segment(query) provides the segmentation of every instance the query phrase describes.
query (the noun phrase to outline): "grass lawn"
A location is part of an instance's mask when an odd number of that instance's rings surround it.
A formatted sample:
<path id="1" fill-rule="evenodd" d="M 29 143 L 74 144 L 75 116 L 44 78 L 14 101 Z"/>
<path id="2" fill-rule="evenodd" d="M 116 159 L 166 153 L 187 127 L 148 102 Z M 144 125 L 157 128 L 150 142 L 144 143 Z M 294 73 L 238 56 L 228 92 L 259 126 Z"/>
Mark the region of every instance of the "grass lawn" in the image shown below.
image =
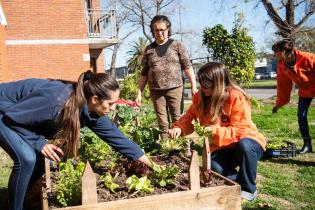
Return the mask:
<path id="1" fill-rule="evenodd" d="M 282 210 L 293 209 L 315 209 L 315 153 L 312 154 L 298 155 L 296 157 L 288 159 L 283 158 L 279 159 L 275 158 L 264 159 L 259 161 L 257 183 L 259 195 L 255 201 L 243 204 L 243 209 L 277 209 Z M 297 110 L 296 105 L 289 105 L 279 110 L 277 114 L 271 114 L 272 105 L 265 104 L 260 110 L 253 110 L 253 120 L 259 129 L 266 137 L 270 141 L 283 141 L 287 140 L 296 144 L 297 148 L 301 148 L 302 144 L 298 128 L 296 112 Z M 7 188 L 7 182 L 12 164 L 9 157 L 0 148 L 0 201 L 4 199 L 3 195 Z M 309 111 L 309 120 L 311 136 L 315 139 L 315 106 L 313 105 Z M 313 142 L 313 148 L 315 148 L 314 140 Z"/>
<path id="2" fill-rule="evenodd" d="M 253 202 L 244 204 L 242 209 L 315 209 L 315 153 L 312 154 L 298 155 L 296 157 L 288 159 L 282 158 L 274 158 L 264 159 L 259 162 L 258 169 L 258 175 L 257 180 L 259 193 L 258 198 Z M 260 110 L 253 110 L 253 120 L 259 129 L 266 137 L 270 141 L 283 141 L 287 140 L 296 144 L 298 149 L 302 146 L 303 143 L 299 133 L 296 113 L 297 109 L 295 105 L 291 106 L 287 106 L 279 110 L 277 114 L 271 114 L 272 105 L 266 105 Z M 309 129 L 312 137 L 315 139 L 315 108 L 313 105 L 309 111 Z"/>
<path id="3" fill-rule="evenodd" d="M 276 88 L 276 81 L 274 78 L 273 80 L 271 79 L 269 80 L 253 80 L 249 86 L 249 88 L 253 89 L 258 88 Z"/>

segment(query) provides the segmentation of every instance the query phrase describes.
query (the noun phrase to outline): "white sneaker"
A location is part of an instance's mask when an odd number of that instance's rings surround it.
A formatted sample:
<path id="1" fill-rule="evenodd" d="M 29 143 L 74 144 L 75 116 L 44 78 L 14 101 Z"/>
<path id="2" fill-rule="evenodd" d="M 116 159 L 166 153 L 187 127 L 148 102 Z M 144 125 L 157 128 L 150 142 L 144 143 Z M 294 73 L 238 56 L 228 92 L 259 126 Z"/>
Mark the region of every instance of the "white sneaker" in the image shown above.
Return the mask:
<path id="1" fill-rule="evenodd" d="M 245 199 L 249 201 L 253 201 L 257 196 L 257 190 L 253 193 L 248 192 L 244 191 L 241 191 L 241 198 Z"/>

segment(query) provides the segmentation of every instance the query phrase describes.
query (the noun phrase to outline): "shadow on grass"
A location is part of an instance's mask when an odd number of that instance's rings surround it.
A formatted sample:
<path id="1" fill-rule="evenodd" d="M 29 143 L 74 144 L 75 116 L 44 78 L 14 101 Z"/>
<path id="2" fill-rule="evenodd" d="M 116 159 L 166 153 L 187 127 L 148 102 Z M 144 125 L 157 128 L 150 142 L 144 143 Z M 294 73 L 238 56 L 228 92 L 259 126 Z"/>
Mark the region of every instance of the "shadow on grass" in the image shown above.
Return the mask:
<path id="1" fill-rule="evenodd" d="M 292 159 L 278 158 L 265 158 L 260 161 L 267 161 L 275 163 L 284 164 L 294 164 L 300 166 L 315 166 L 315 162 L 311 161 L 304 161 Z"/>
<path id="2" fill-rule="evenodd" d="M 244 206 L 246 207 L 242 207 L 242 210 L 266 210 L 264 209 L 272 210 L 276 210 L 276 208 L 265 206 L 267 207 L 262 206 L 264 207 L 248 207 Z"/>
<path id="3" fill-rule="evenodd" d="M 263 207 L 248 207 L 244 206 L 246 207 L 242 207 L 242 210 L 264 210 L 262 209 L 276 210 L 276 208 L 270 207 L 269 206 Z"/>

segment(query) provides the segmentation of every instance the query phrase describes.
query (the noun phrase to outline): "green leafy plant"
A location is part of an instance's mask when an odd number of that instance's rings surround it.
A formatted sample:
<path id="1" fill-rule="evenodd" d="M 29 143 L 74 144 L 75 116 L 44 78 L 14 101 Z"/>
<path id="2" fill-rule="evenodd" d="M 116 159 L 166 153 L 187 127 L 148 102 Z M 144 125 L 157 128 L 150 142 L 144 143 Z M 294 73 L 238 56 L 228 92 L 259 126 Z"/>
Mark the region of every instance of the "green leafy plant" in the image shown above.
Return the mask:
<path id="1" fill-rule="evenodd" d="M 158 136 L 159 132 L 158 130 L 154 128 L 142 127 L 138 127 L 134 130 L 133 135 L 133 140 L 142 148 L 147 152 L 149 152 L 155 149 L 156 149 L 156 141 L 158 140 Z"/>
<path id="2" fill-rule="evenodd" d="M 267 149 L 279 149 L 283 148 L 287 146 L 287 143 L 283 142 L 268 142 L 267 147 Z"/>
<path id="3" fill-rule="evenodd" d="M 79 157 L 83 160 L 89 160 L 90 164 L 94 166 L 100 163 L 101 161 L 106 160 L 111 160 L 108 167 L 111 168 L 113 167 L 115 163 L 118 158 L 118 154 L 106 143 L 90 130 L 87 128 L 83 128 L 85 129 L 81 129 L 81 138 L 79 150 Z"/>
<path id="4" fill-rule="evenodd" d="M 57 202 L 63 206 L 76 205 L 80 204 L 81 189 L 80 185 L 81 183 L 80 181 L 85 165 L 83 162 L 77 162 L 70 160 L 66 161 L 68 162 L 63 163 L 59 163 L 59 174 L 58 178 L 54 187 L 57 195 Z"/>
<path id="5" fill-rule="evenodd" d="M 210 137 L 212 133 L 212 132 L 208 127 L 200 125 L 200 122 L 196 120 L 195 120 L 192 122 L 193 124 L 195 132 L 199 135 L 197 136 L 204 137 Z"/>
<path id="6" fill-rule="evenodd" d="M 118 123 L 119 125 L 123 125 L 128 123 L 134 121 L 137 115 L 133 107 L 127 106 L 117 106 L 116 110 L 117 112 L 118 119 Z"/>
<path id="7" fill-rule="evenodd" d="M 152 174 L 154 182 L 158 184 L 159 186 L 164 187 L 167 185 L 174 184 L 174 180 L 173 182 L 174 177 L 178 176 L 180 172 L 180 170 L 178 166 L 173 164 L 165 166 L 161 166 L 153 162 L 152 163 L 153 174 Z"/>
<path id="8" fill-rule="evenodd" d="M 141 124 L 142 127 L 155 127 L 155 126 L 157 123 L 157 119 L 156 115 L 152 106 L 146 105 L 142 105 L 141 108 L 141 110 L 139 114 L 139 117 Z"/>
<path id="9" fill-rule="evenodd" d="M 155 190 L 154 189 L 151 184 L 151 181 L 146 177 L 148 176 L 144 176 L 140 178 L 139 178 L 135 175 L 133 175 L 127 179 L 126 182 L 128 185 L 129 192 L 130 191 L 134 190 L 136 194 L 137 193 L 141 191 L 149 193 L 151 193 Z"/>
<path id="10" fill-rule="evenodd" d="M 180 152 L 184 152 L 186 150 L 187 146 L 188 143 L 186 139 L 182 138 L 178 138 L 176 139 L 164 139 L 160 141 L 161 151 L 165 154 L 170 154 L 172 152 L 176 151 Z"/>
<path id="11" fill-rule="evenodd" d="M 250 102 L 251 106 L 256 108 L 260 110 L 263 106 L 262 102 L 257 99 L 254 97 L 250 97 Z"/>
<path id="12" fill-rule="evenodd" d="M 99 177 L 99 178 L 101 181 L 111 192 L 116 193 L 115 190 L 116 189 L 120 186 L 114 182 L 117 177 L 118 177 L 119 173 L 116 173 L 114 177 L 108 172 L 106 172 L 106 174 Z"/>

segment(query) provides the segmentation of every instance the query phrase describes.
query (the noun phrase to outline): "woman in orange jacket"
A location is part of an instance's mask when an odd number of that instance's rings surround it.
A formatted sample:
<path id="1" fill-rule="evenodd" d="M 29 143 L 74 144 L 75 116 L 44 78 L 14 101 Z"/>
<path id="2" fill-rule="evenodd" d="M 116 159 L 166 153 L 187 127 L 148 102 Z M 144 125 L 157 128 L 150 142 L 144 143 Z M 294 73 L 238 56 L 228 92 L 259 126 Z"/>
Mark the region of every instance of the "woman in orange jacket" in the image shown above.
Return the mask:
<path id="1" fill-rule="evenodd" d="M 278 62 L 277 73 L 277 98 L 275 106 L 273 108 L 272 112 L 275 113 L 279 110 L 278 109 L 286 104 L 290 101 L 290 95 L 292 87 L 293 82 L 297 85 L 299 89 L 298 93 L 299 97 L 298 104 L 298 112 L 297 112 L 300 131 L 304 144 L 299 153 L 305 153 L 312 152 L 312 148 L 311 139 L 309 132 L 308 120 L 307 119 L 308 110 L 313 98 L 315 97 L 315 55 L 310 53 L 303 52 L 294 49 L 292 41 L 284 40 L 276 43 L 271 47 L 274 52 L 274 56 Z"/>
<path id="2" fill-rule="evenodd" d="M 199 92 L 194 96 L 192 104 L 188 110 L 174 125 L 173 129 L 168 130 L 169 135 L 174 138 L 192 133 L 194 131 L 193 120 L 198 120 L 202 126 L 207 126 L 206 129 L 211 131 L 210 149 L 212 153 L 211 164 L 213 170 L 233 180 L 236 180 L 241 186 L 241 197 L 252 201 L 257 196 L 256 186 L 257 162 L 262 156 L 266 146 L 266 141 L 263 135 L 259 133 L 255 125 L 251 119 L 251 111 L 248 97 L 242 89 L 232 82 L 227 69 L 222 63 L 211 62 L 202 66 L 197 75 L 201 88 Z M 239 171 L 235 170 L 239 165 Z"/>

